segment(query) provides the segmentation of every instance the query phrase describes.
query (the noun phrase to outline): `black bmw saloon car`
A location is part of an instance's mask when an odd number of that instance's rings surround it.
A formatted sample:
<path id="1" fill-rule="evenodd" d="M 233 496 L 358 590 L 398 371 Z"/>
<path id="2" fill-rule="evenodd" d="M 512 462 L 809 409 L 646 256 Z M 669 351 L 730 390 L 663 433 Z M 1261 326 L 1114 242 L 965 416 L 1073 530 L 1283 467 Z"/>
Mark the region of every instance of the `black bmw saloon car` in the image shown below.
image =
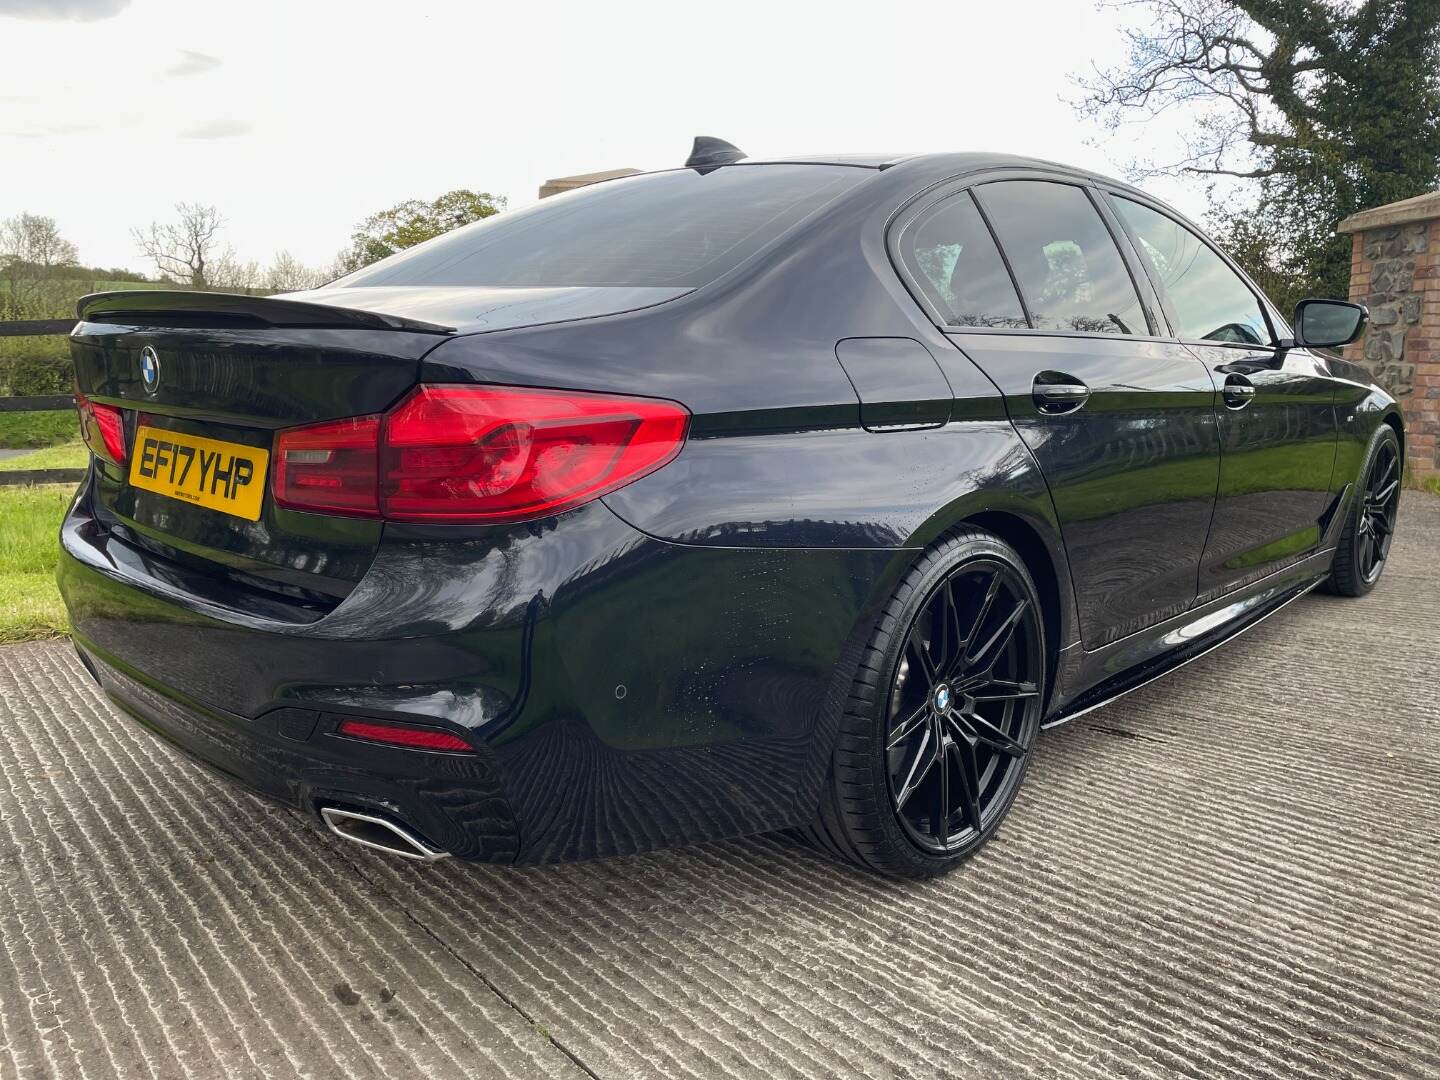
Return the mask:
<path id="1" fill-rule="evenodd" d="M 685 167 L 608 181 L 448 233 L 310 292 L 267 298 L 182 291 L 103 293 L 83 299 L 72 341 L 80 415 L 93 462 L 63 524 L 59 578 L 82 661 L 118 706 L 188 755 L 351 841 L 407 856 L 531 864 L 798 826 L 833 853 L 894 876 L 933 876 L 971 854 L 994 833 L 1015 799 L 1038 733 L 1189 661 L 1321 584 L 1346 597 L 1367 593 L 1383 570 L 1396 521 L 1403 429 L 1395 400 L 1333 349 L 1361 333 L 1363 308 L 1306 300 L 1288 320 L 1196 225 L 1137 189 L 1052 162 L 974 153 L 751 160 L 719 140 L 700 140 Z"/>

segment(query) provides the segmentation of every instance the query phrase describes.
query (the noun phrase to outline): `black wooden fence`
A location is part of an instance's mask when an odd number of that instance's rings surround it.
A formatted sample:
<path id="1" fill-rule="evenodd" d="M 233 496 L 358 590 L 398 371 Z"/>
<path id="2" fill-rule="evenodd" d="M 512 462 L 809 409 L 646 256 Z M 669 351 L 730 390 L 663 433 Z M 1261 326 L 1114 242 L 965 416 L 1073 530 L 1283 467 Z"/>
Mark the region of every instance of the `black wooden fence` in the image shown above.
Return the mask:
<path id="1" fill-rule="evenodd" d="M 75 483 L 84 478 L 85 469 L 40 469 L 0 471 L 0 486 L 42 483 Z M 13 336 L 68 336 L 75 324 L 75 320 L 33 320 L 29 321 L 0 321 L 0 337 Z M 47 395 L 23 397 L 0 397 L 0 412 L 49 411 L 74 407 L 71 395 Z"/>

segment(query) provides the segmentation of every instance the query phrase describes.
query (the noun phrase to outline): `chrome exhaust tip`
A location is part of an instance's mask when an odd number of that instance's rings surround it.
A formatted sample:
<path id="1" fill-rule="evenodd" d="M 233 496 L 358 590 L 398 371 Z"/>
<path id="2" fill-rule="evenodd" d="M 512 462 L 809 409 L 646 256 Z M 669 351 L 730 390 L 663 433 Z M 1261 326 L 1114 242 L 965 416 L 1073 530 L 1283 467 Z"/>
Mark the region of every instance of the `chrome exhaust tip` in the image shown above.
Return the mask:
<path id="1" fill-rule="evenodd" d="M 429 863 L 449 857 L 449 852 L 433 848 L 404 825 L 379 815 L 331 806 L 321 806 L 320 811 L 321 817 L 330 831 L 338 837 L 367 848 L 407 859 Z"/>

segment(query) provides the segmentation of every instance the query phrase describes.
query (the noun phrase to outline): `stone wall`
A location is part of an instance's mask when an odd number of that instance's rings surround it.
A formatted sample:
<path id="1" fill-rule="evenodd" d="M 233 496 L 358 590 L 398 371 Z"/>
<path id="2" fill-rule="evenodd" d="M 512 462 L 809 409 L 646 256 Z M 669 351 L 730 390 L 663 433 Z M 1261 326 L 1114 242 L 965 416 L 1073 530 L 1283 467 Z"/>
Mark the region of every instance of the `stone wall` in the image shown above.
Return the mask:
<path id="1" fill-rule="evenodd" d="M 1358 214 L 1341 224 L 1341 231 L 1353 233 L 1350 300 L 1368 306 L 1371 324 L 1363 340 L 1345 351 L 1348 357 L 1365 365 L 1399 401 L 1406 418 L 1406 456 L 1413 474 L 1423 476 L 1440 472 L 1440 350 L 1440 193 Z"/>

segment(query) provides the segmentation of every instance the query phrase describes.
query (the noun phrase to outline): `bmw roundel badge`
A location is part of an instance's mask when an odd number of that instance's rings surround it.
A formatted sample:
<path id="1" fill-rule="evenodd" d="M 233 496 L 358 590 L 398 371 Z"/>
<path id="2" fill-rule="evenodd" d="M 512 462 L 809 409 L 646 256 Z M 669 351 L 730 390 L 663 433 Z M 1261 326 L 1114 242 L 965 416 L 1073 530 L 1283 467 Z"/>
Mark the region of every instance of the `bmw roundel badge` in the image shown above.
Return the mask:
<path id="1" fill-rule="evenodd" d="M 140 359 L 140 372 L 142 383 L 146 392 L 152 394 L 157 391 L 160 379 L 160 366 L 158 356 L 153 347 L 147 345 L 142 349 Z"/>

